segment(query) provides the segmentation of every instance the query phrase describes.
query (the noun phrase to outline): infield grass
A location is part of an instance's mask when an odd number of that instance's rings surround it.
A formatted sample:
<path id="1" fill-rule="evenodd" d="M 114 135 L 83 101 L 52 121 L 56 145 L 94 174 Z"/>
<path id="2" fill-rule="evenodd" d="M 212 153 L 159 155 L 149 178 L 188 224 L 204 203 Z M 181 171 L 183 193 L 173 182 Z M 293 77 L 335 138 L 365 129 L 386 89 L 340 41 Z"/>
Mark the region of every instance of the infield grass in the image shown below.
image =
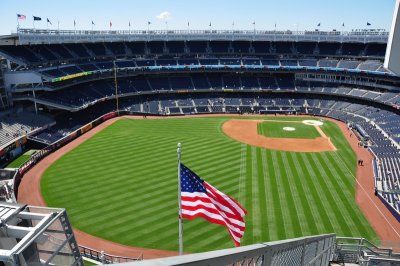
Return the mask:
<path id="1" fill-rule="evenodd" d="M 49 206 L 66 208 L 73 226 L 93 235 L 128 245 L 170 250 L 178 250 L 177 189 L 177 164 L 176 147 L 178 142 L 182 142 L 182 162 L 218 189 L 238 200 L 247 210 L 245 235 L 242 240 L 242 245 L 333 232 L 340 236 L 364 237 L 376 243 L 378 238 L 355 202 L 355 179 L 356 157 L 336 124 L 325 120 L 322 129 L 337 148 L 336 152 L 302 153 L 273 151 L 240 143 L 224 135 L 220 128 L 228 117 L 207 118 L 140 120 L 124 119 L 116 122 L 59 159 L 45 172 L 41 182 L 42 193 Z M 233 243 L 224 227 L 210 223 L 200 218 L 184 221 L 184 252 L 198 252 L 233 247 Z M 283 118 L 279 120 L 294 120 L 294 117 Z"/>
<path id="2" fill-rule="evenodd" d="M 267 137 L 278 138 L 288 138 L 309 139 L 314 139 L 321 136 L 317 130 L 314 126 L 304 124 L 298 121 L 268 121 L 257 124 L 258 133 Z M 293 132 L 287 129 L 293 129 Z"/>

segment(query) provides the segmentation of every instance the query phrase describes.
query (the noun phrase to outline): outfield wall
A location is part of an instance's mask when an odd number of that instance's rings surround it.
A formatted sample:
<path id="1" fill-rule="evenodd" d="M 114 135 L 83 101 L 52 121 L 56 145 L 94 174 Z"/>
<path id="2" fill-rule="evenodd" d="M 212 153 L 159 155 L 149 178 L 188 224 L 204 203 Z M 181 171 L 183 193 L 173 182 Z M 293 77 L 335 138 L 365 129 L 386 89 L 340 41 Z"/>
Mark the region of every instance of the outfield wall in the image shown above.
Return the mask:
<path id="1" fill-rule="evenodd" d="M 51 153 L 74 140 L 102 123 L 112 118 L 125 114 L 125 113 L 110 112 L 98 118 L 76 130 L 72 132 L 67 136 L 57 141 L 34 154 L 30 159 L 20 166 L 16 175 L 14 179 L 14 193 L 16 199 L 18 195 L 18 188 L 20 184 L 24 174 L 25 173 L 34 166 L 46 156 Z"/>

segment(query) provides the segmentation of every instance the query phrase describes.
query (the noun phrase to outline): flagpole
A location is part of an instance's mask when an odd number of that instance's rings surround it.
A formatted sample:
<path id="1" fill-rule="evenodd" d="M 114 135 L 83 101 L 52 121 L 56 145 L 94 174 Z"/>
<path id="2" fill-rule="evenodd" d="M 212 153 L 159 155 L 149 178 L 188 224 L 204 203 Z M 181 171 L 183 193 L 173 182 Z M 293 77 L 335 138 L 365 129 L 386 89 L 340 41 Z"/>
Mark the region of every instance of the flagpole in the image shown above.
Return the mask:
<path id="1" fill-rule="evenodd" d="M 178 209 L 179 229 L 179 255 L 182 255 L 183 253 L 183 230 L 182 217 L 181 198 L 181 179 L 180 175 L 181 167 L 181 143 L 178 143 L 177 147 L 178 167 L 178 205 L 179 211 Z"/>

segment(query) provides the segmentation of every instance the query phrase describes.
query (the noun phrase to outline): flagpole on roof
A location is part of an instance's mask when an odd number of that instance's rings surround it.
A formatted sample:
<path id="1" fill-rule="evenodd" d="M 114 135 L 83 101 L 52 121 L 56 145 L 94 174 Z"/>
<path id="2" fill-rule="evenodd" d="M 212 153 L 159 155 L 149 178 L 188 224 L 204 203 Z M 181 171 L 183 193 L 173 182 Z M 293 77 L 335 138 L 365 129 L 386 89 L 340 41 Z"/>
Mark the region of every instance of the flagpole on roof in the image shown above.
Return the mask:
<path id="1" fill-rule="evenodd" d="M 181 143 L 178 143 L 177 146 L 178 167 L 178 209 L 179 229 L 179 255 L 182 255 L 183 253 L 183 230 L 182 217 L 181 198 L 181 174 L 180 176 L 181 168 Z"/>

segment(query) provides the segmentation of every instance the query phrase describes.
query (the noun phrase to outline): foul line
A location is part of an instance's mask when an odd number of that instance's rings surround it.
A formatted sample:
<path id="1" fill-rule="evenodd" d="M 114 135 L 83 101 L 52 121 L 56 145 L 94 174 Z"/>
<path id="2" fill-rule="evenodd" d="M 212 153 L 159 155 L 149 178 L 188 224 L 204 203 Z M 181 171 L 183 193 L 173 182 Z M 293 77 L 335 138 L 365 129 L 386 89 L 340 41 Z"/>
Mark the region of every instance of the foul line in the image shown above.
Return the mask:
<path id="1" fill-rule="evenodd" d="M 382 212 L 380 209 L 372 199 L 365 189 L 364 188 L 351 171 L 343 161 L 341 157 L 336 154 L 338 153 L 335 153 L 336 157 L 337 157 L 340 159 L 347 170 L 355 180 L 357 183 L 361 188 L 378 211 L 386 221 L 392 229 L 396 234 L 399 238 L 400 236 L 400 235 L 397 231 L 393 226 L 392 224 Z"/>

